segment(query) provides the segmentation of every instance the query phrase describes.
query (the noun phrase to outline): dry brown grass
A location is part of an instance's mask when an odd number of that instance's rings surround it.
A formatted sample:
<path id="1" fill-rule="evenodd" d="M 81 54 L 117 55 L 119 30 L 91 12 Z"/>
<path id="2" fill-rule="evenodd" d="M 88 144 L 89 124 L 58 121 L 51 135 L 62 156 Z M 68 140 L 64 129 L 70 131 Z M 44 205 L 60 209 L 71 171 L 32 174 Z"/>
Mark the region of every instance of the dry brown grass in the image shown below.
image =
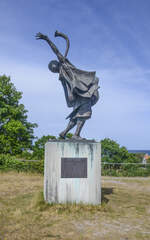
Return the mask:
<path id="1" fill-rule="evenodd" d="M 146 240 L 150 239 L 150 178 L 120 178 L 102 177 L 102 205 L 94 207 L 95 206 L 75 205 L 67 205 L 55 204 L 51 205 L 44 203 L 42 194 L 43 184 L 43 177 L 39 175 L 9 172 L 10 173 L 0 173 L 0 240 L 48 240 L 100 240 Z"/>

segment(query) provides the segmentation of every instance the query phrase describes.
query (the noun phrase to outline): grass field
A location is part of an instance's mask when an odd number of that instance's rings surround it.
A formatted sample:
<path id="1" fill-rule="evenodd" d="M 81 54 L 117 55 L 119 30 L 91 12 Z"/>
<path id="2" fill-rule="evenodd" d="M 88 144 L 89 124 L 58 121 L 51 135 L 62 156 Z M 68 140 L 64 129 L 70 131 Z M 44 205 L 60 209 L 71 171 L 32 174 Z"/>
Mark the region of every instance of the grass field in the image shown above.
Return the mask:
<path id="1" fill-rule="evenodd" d="M 124 178 L 102 177 L 102 205 L 94 207 L 95 206 L 73 205 L 60 205 L 62 204 L 53 205 L 45 204 L 42 197 L 43 183 L 43 177 L 39 175 L 12 172 L 0 173 L 0 240 L 48 240 L 60 240 L 121 240 L 150 240 L 150 178 Z"/>

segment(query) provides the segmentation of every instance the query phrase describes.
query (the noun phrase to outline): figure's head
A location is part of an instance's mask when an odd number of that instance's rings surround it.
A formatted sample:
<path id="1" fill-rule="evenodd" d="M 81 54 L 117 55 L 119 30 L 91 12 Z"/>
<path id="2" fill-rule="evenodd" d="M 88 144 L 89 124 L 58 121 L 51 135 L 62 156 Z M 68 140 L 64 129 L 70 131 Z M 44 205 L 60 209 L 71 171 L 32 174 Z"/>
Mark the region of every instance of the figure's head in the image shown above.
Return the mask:
<path id="1" fill-rule="evenodd" d="M 49 70 L 53 72 L 54 73 L 59 73 L 60 63 L 58 61 L 54 60 L 52 60 L 48 65 Z"/>

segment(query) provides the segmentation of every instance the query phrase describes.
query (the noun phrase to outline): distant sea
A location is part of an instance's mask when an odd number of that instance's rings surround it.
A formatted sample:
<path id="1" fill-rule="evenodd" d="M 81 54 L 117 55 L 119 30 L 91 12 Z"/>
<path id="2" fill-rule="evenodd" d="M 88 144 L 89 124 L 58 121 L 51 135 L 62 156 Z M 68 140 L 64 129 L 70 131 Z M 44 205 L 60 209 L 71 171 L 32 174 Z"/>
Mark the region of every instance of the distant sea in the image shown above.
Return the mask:
<path id="1" fill-rule="evenodd" d="M 150 155 L 150 150 L 128 150 L 129 153 L 146 153 L 144 154 L 148 153 L 146 154 Z"/>

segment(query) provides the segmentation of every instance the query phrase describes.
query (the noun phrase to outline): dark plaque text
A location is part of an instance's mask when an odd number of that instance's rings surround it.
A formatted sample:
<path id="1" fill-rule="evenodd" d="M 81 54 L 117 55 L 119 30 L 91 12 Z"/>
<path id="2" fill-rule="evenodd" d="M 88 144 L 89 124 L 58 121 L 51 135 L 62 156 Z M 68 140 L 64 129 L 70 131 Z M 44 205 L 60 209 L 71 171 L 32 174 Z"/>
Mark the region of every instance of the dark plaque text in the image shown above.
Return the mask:
<path id="1" fill-rule="evenodd" d="M 87 158 L 61 158 L 61 178 L 87 178 Z"/>

